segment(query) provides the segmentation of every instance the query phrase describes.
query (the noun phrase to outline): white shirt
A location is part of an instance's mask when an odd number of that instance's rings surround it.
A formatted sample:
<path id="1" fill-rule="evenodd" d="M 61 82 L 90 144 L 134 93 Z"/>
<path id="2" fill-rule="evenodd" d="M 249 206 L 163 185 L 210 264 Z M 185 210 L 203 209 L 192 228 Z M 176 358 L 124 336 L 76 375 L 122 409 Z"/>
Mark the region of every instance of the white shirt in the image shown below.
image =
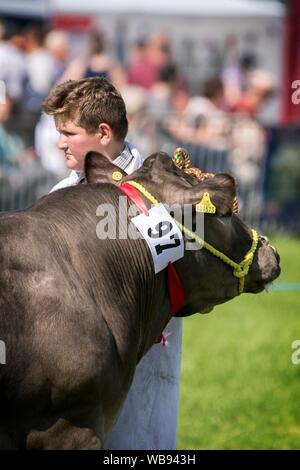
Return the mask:
<path id="1" fill-rule="evenodd" d="M 23 54 L 15 47 L 11 44 L 4 41 L 0 41 L 0 81 L 4 81 L 6 88 L 6 93 L 16 100 L 20 100 L 22 97 L 24 80 L 26 75 L 25 58 Z M 0 101 L 1 104 L 1 98 Z"/>
<path id="2" fill-rule="evenodd" d="M 38 94 L 46 96 L 49 92 L 53 84 L 54 76 L 54 63 L 51 55 L 42 47 L 30 54 L 27 54 L 26 59 L 26 67 L 31 87 Z"/>

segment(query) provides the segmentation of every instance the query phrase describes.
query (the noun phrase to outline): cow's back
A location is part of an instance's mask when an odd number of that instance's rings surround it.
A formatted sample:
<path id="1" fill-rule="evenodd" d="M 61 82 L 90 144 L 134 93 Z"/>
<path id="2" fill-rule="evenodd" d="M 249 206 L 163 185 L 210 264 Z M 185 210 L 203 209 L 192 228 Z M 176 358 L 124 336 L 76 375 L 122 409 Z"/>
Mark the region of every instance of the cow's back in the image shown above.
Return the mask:
<path id="1" fill-rule="evenodd" d="M 119 369 L 118 359 L 115 355 L 115 344 L 108 327 L 101 314 L 101 305 L 95 305 L 94 299 L 88 295 L 87 289 L 90 279 L 86 278 L 86 272 L 80 273 L 77 268 L 82 264 L 78 258 L 80 251 L 76 245 L 81 242 L 73 231 L 66 231 L 60 222 L 65 221 L 68 215 L 64 210 L 58 211 L 54 204 L 52 219 L 50 206 L 44 212 L 42 206 L 21 212 L 0 214 L 0 339 L 6 344 L 6 364 L 0 367 L 0 404 L 2 416 L 22 413 L 25 422 L 39 420 L 39 416 L 51 415 L 57 409 L 64 409 L 71 400 L 90 400 L 93 395 L 98 398 L 104 388 L 111 388 L 111 379 L 121 375 L 113 374 L 114 368 Z M 89 239 L 89 230 L 87 222 L 81 213 L 81 223 L 85 228 L 84 233 Z"/>
<path id="2" fill-rule="evenodd" d="M 157 287 L 162 281 L 161 275 L 154 278 L 151 257 L 143 240 L 99 240 L 96 231 L 97 221 L 97 208 L 101 203 L 113 204 L 117 209 L 120 192 L 112 185 L 100 184 L 63 189 L 41 199 L 30 209 L 21 212 L 2 214 L 0 220 L 0 338 L 7 344 L 7 365 L 0 368 L 0 414 L 8 417 L 7 427 L 19 429 L 21 420 L 28 429 L 45 427 L 45 419 L 51 420 L 59 410 L 76 415 L 76 408 L 82 415 L 82 409 L 93 407 L 92 416 L 101 407 L 103 415 L 101 422 L 104 430 L 109 429 L 128 391 L 141 350 L 148 344 L 152 344 L 164 325 L 165 320 L 159 314 L 156 327 L 149 313 L 156 303 L 161 303 Z M 18 426 L 11 418 L 15 413 L 18 418 Z M 160 296 L 165 295 L 163 288 Z"/>

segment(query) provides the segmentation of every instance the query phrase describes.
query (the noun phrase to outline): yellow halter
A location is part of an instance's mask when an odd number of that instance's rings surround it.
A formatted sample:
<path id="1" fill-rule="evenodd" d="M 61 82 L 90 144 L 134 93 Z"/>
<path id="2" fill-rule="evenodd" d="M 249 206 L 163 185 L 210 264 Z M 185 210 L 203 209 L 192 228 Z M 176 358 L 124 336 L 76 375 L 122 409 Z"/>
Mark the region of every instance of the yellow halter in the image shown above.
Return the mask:
<path id="1" fill-rule="evenodd" d="M 244 289 L 244 283 L 245 277 L 248 273 L 254 257 L 258 242 L 258 235 L 256 231 L 252 228 L 252 245 L 250 249 L 247 253 L 244 258 L 240 263 L 236 263 L 224 254 L 202 239 L 196 234 L 187 228 L 179 222 L 173 217 L 174 220 L 182 232 L 186 233 L 190 237 L 202 246 L 208 251 L 215 256 L 221 259 L 225 263 L 233 268 L 233 275 L 239 279 L 239 294 L 243 293 Z M 152 195 L 144 186 L 137 182 L 131 180 L 126 182 L 131 185 L 141 192 L 153 205 L 159 204 L 159 201 L 155 198 Z"/>

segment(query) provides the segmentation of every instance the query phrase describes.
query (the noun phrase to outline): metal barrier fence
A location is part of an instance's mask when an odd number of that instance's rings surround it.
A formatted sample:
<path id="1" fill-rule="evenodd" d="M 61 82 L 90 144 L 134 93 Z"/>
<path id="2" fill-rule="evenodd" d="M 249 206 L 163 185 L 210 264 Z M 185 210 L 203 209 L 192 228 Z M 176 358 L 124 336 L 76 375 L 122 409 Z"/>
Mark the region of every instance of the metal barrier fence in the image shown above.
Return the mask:
<path id="1" fill-rule="evenodd" d="M 22 210 L 27 208 L 34 204 L 39 198 L 47 194 L 57 181 L 57 177 L 43 168 L 39 163 L 32 163 L 22 168 L 12 167 L 0 167 L 0 211 L 7 211 Z"/>
<path id="2" fill-rule="evenodd" d="M 260 166 L 260 172 L 258 178 L 250 185 L 239 184 L 239 182 L 230 163 L 230 153 L 226 150 L 218 150 L 197 145 L 190 145 L 184 142 L 169 141 L 165 147 L 166 151 L 171 154 L 176 147 L 184 147 L 189 153 L 191 160 L 191 165 L 200 168 L 202 172 L 213 173 L 218 173 L 223 172 L 231 174 L 236 177 L 237 183 L 237 188 L 239 204 L 239 214 L 246 223 L 258 229 L 262 224 L 262 219 L 264 212 L 264 184 L 266 176 L 266 158 L 261 159 Z"/>
<path id="3" fill-rule="evenodd" d="M 22 210 L 31 206 L 39 198 L 47 194 L 57 181 L 57 177 L 43 168 L 40 164 L 36 162 L 20 169 L 12 167 L 6 168 L 0 166 L 0 211 Z M 230 166 L 230 161 L 228 152 L 223 150 L 216 150 L 195 145 L 186 145 L 186 143 L 176 142 L 168 138 L 162 139 L 161 136 L 159 142 L 160 149 L 166 151 L 171 155 L 176 147 L 181 146 L 185 147 L 188 151 L 191 158 L 191 165 L 198 167 L 204 172 L 209 172 L 213 173 L 224 172 L 232 173 Z M 255 227 L 259 228 L 260 223 L 263 210 L 263 186 L 265 174 L 264 165 L 262 161 L 262 169 L 260 177 L 251 187 L 244 188 L 238 186 L 238 190 L 240 213 L 245 222 Z"/>

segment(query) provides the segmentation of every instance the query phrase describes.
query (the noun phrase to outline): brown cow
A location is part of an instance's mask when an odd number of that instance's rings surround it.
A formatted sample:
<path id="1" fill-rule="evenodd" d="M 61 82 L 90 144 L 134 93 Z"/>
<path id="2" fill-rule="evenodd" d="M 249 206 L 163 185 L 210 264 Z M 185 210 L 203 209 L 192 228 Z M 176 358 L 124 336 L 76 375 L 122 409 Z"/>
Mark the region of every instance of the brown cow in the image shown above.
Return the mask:
<path id="1" fill-rule="evenodd" d="M 96 209 L 101 204 L 108 203 L 116 207 L 121 193 L 112 177 L 113 171 L 121 171 L 101 155 L 90 152 L 86 159 L 86 184 L 60 190 L 40 199 L 30 210 L 0 214 L 0 340 L 4 341 L 7 353 L 6 364 L 0 366 L 0 434 L 1 448 L 54 449 L 100 449 L 119 412 L 130 386 L 137 363 L 152 345 L 170 319 L 170 310 L 166 268 L 155 275 L 151 255 L 144 239 L 99 239 L 96 234 Z M 212 202 L 217 209 L 216 214 L 205 214 L 205 240 L 233 260 L 239 263 L 252 246 L 252 233 L 231 210 L 235 191 L 234 179 L 223 173 L 200 183 L 191 175 L 187 175 L 175 166 L 166 154 L 158 153 L 148 158 L 140 169 L 130 176 L 123 175 L 122 182 L 130 179 L 140 183 L 160 201 L 170 206 L 174 204 L 197 204 L 205 192 L 209 192 Z M 177 315 L 185 315 L 205 311 L 236 296 L 239 291 L 239 279 L 234 276 L 232 268 L 205 249 L 184 252 L 184 257 L 174 263 L 183 287 L 185 302 Z M 279 258 L 275 249 L 260 237 L 249 272 L 245 278 L 244 292 L 259 292 L 279 275 Z M 142 195 L 145 205 L 149 208 L 151 203 Z"/>

